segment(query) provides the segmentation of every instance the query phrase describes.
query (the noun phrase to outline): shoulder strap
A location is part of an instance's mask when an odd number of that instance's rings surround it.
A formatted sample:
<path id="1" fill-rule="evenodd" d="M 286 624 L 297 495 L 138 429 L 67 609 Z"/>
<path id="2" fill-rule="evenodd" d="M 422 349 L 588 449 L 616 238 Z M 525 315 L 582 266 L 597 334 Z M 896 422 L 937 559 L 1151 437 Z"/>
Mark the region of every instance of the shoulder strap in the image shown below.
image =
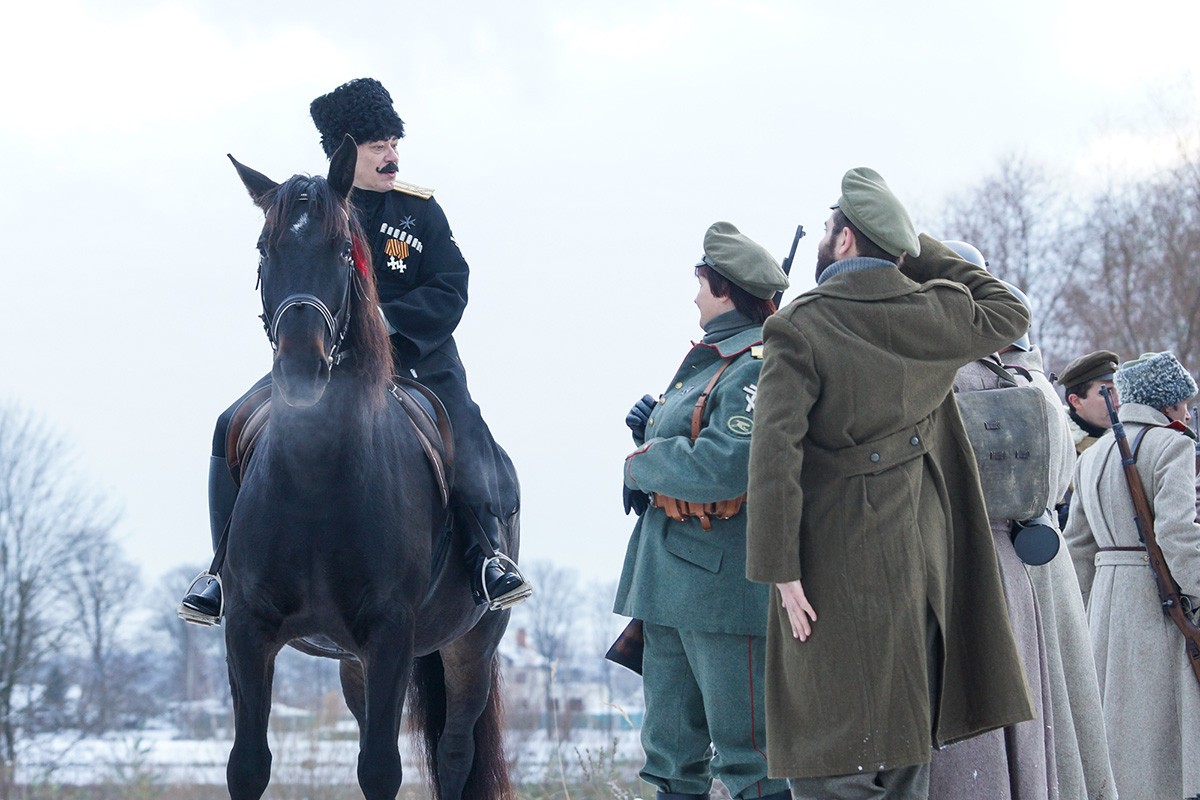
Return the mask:
<path id="1" fill-rule="evenodd" d="M 997 375 L 1002 381 L 1015 386 L 1016 382 L 1012 373 L 1005 367 L 987 358 L 978 360 L 982 364 L 988 369 Z"/>
<path id="2" fill-rule="evenodd" d="M 1132 448 L 1132 459 L 1133 463 L 1137 462 L 1140 446 L 1145 435 L 1152 426 L 1146 424 L 1136 435 Z"/>
<path id="3" fill-rule="evenodd" d="M 691 425 L 691 439 L 694 443 L 698 438 L 702 424 L 703 416 L 709 395 L 720 377 L 733 361 L 734 357 L 725 358 L 723 363 L 709 381 L 704 390 L 700 395 L 693 410 Z"/>
<path id="4" fill-rule="evenodd" d="M 399 180 L 395 180 L 393 190 L 423 199 L 430 199 L 434 193 L 434 190 L 419 186 Z"/>

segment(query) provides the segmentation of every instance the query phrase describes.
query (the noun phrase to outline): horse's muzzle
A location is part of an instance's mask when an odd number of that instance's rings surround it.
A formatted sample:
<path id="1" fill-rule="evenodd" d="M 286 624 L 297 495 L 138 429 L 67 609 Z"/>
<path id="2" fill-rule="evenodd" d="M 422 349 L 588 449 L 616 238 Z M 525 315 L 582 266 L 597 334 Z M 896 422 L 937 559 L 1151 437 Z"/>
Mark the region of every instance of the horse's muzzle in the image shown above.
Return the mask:
<path id="1" fill-rule="evenodd" d="M 310 407 L 320 401 L 330 377 L 331 361 L 325 353 L 323 340 L 318 336 L 309 343 L 293 342 L 281 337 L 272 368 L 272 380 L 287 405 L 294 407 Z"/>

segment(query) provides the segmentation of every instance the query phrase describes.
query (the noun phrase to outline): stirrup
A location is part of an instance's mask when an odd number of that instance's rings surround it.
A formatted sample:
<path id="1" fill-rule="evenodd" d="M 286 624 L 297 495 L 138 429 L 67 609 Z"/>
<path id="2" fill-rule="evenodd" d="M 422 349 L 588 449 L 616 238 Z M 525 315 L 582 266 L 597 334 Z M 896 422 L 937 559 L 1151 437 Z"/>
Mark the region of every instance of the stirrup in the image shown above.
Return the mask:
<path id="1" fill-rule="evenodd" d="M 533 594 L 533 587 L 520 570 L 516 562 L 505 554 L 497 552 L 496 554 L 483 560 L 480 569 L 480 586 L 484 601 L 490 611 L 506 610 L 528 599 Z M 493 600 L 489 595 L 485 578 L 488 565 L 502 560 L 511 565 L 514 571 L 521 581 L 521 585 Z"/>
<path id="2" fill-rule="evenodd" d="M 218 613 L 215 617 L 192 608 L 181 602 L 177 609 L 177 614 L 179 618 L 186 622 L 205 627 L 219 626 L 224 615 L 225 605 L 225 594 L 221 577 L 206 570 L 200 573 L 191 583 L 185 593 L 185 597 L 190 594 L 197 584 L 206 578 L 216 581 L 221 593 L 221 601 Z"/>

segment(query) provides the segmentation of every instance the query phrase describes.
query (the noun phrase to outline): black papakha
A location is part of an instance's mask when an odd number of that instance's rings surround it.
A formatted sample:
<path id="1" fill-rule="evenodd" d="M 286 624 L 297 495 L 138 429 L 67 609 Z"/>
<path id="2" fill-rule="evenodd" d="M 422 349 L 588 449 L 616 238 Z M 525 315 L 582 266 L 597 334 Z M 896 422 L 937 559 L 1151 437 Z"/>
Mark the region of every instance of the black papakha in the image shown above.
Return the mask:
<path id="1" fill-rule="evenodd" d="M 372 78 L 358 78 L 341 85 L 334 90 L 313 100 L 310 106 L 310 114 L 321 135 L 321 145 L 328 158 L 341 145 L 343 135 L 350 134 L 358 144 L 404 137 L 404 123 L 394 110 L 392 98 L 380 82 Z"/>

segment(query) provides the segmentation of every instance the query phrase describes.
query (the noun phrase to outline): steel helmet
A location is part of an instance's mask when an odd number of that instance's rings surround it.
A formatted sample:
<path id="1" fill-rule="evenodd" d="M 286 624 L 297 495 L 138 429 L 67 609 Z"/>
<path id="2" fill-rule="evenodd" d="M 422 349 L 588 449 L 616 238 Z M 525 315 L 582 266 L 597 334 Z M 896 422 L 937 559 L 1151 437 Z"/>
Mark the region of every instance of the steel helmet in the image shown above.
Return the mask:
<path id="1" fill-rule="evenodd" d="M 954 240 L 946 240 L 942 242 L 962 258 L 968 261 L 986 269 L 988 264 L 980 250 L 971 244 L 962 241 Z"/>
<path id="2" fill-rule="evenodd" d="M 1032 315 L 1032 309 L 1030 301 L 1026 294 L 1016 286 L 1006 281 L 1002 280 L 1000 282 L 1019 300 Z M 1029 352 L 1032 347 L 1028 332 L 1025 332 L 1017 341 L 1013 342 L 1012 346 L 1025 352 Z"/>

